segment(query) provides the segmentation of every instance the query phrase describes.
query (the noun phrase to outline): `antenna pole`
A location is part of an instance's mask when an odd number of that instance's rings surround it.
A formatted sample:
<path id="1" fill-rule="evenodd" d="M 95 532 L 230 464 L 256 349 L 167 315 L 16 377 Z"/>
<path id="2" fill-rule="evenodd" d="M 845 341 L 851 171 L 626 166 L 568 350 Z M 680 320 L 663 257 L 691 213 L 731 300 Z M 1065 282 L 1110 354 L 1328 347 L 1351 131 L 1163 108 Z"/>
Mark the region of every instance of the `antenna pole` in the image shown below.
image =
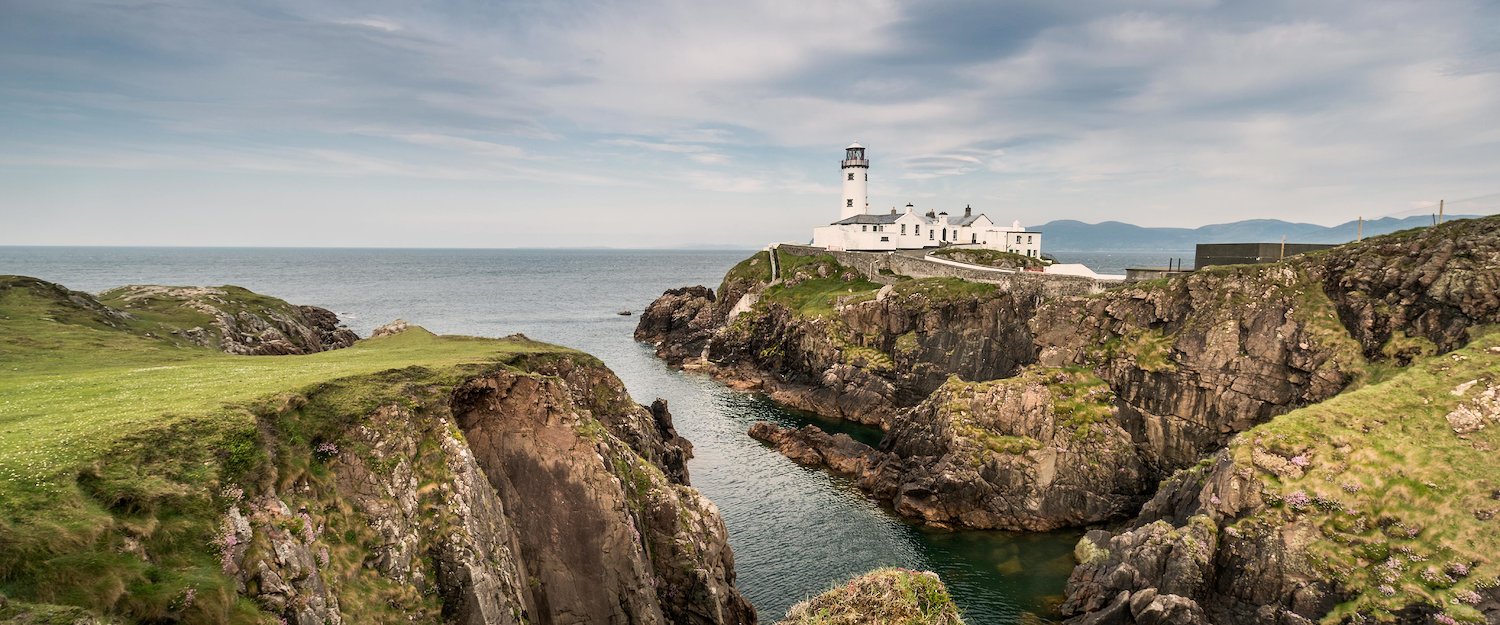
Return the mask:
<path id="1" fill-rule="evenodd" d="M 1362 232 L 1363 218 L 1364 217 L 1360 216 L 1358 222 L 1357 237 L 1356 241 L 1362 241 Z"/>
<path id="2" fill-rule="evenodd" d="M 1443 223 L 1444 215 L 1444 208 L 1445 200 L 1440 199 L 1440 205 L 1437 220 L 1438 224 Z"/>

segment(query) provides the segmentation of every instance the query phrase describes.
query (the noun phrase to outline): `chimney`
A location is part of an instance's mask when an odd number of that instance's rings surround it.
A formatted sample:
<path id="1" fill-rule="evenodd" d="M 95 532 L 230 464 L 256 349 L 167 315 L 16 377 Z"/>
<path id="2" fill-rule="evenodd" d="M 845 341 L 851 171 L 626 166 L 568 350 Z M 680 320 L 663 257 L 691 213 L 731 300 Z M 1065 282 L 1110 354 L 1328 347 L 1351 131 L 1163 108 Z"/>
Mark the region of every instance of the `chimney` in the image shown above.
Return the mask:
<path id="1" fill-rule="evenodd" d="M 897 213 L 897 209 L 894 207 L 891 208 L 891 213 L 892 215 L 896 215 Z"/>
<path id="2" fill-rule="evenodd" d="M 966 206 L 964 216 L 966 217 L 970 217 L 971 215 L 972 210 L 971 206 L 967 205 Z"/>

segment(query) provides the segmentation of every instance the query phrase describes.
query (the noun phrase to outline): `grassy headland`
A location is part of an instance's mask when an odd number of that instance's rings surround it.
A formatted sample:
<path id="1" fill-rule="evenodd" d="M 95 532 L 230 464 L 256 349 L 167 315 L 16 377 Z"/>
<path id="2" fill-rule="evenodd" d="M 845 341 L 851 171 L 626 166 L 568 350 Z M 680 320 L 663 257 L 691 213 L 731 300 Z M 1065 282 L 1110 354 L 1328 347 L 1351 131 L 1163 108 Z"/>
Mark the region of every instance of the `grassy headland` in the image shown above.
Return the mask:
<path id="1" fill-rule="evenodd" d="M 417 328 L 392 336 L 362 341 L 349 348 L 299 356 L 233 356 L 178 341 L 169 330 L 195 319 L 159 306 L 147 314 L 122 314 L 89 296 L 29 278 L 4 277 L 0 279 L 0 457 L 0 593 L 22 601 L 79 606 L 132 620 L 181 619 L 193 622 L 256 622 L 265 616 L 235 592 L 234 582 L 224 574 L 214 539 L 225 508 L 260 481 L 318 475 L 317 446 L 381 405 L 395 404 L 421 411 L 421 403 L 468 377 L 537 354 L 585 357 L 570 350 L 524 340 L 437 336 Z M 286 303 L 245 292 L 258 305 Z M 351 542 L 363 536 L 353 527 L 346 535 Z"/>

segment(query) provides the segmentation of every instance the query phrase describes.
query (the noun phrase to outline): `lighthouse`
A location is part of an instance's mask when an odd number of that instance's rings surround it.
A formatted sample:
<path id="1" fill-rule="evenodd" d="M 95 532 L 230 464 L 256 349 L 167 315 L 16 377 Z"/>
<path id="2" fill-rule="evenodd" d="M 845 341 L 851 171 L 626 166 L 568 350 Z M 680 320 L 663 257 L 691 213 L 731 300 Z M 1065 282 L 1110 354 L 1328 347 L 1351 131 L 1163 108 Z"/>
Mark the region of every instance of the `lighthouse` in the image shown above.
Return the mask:
<path id="1" fill-rule="evenodd" d="M 840 220 L 867 213 L 868 205 L 867 189 L 869 162 L 865 157 L 865 148 L 856 141 L 846 148 L 846 154 L 841 164 L 841 171 L 843 183 L 843 204 L 841 208 Z"/>

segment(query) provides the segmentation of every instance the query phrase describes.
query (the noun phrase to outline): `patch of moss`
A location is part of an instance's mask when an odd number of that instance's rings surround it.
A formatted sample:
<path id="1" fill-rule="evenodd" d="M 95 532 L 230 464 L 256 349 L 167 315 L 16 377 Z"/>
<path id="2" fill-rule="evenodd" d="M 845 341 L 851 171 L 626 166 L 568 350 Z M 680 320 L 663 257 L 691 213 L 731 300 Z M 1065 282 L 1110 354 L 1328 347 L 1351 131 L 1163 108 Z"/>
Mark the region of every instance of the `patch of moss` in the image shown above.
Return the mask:
<path id="1" fill-rule="evenodd" d="M 779 625 L 864 625 L 887 624 L 910 625 L 962 625 L 962 618 L 948 591 L 936 574 L 886 567 L 857 577 L 837 586 L 818 596 L 793 606 Z"/>
<path id="2" fill-rule="evenodd" d="M 824 254 L 807 256 L 780 254 L 783 283 L 767 288 L 760 301 L 783 304 L 803 316 L 816 317 L 832 316 L 839 302 L 853 296 L 873 297 L 882 285 L 869 281 L 858 271 L 841 265 L 830 255 Z"/>
<path id="3" fill-rule="evenodd" d="M 760 251 L 732 267 L 725 275 L 716 293 L 722 294 L 729 290 L 732 284 L 739 282 L 749 282 L 757 284 L 767 284 L 772 281 L 770 252 L 766 251 Z M 788 255 L 779 255 L 783 262 Z"/>
<path id="4" fill-rule="evenodd" d="M 1042 259 L 998 250 L 976 248 L 954 247 L 938 248 L 932 255 L 970 264 L 990 267 L 1019 269 L 1024 268 L 1040 268 L 1050 264 Z"/>

